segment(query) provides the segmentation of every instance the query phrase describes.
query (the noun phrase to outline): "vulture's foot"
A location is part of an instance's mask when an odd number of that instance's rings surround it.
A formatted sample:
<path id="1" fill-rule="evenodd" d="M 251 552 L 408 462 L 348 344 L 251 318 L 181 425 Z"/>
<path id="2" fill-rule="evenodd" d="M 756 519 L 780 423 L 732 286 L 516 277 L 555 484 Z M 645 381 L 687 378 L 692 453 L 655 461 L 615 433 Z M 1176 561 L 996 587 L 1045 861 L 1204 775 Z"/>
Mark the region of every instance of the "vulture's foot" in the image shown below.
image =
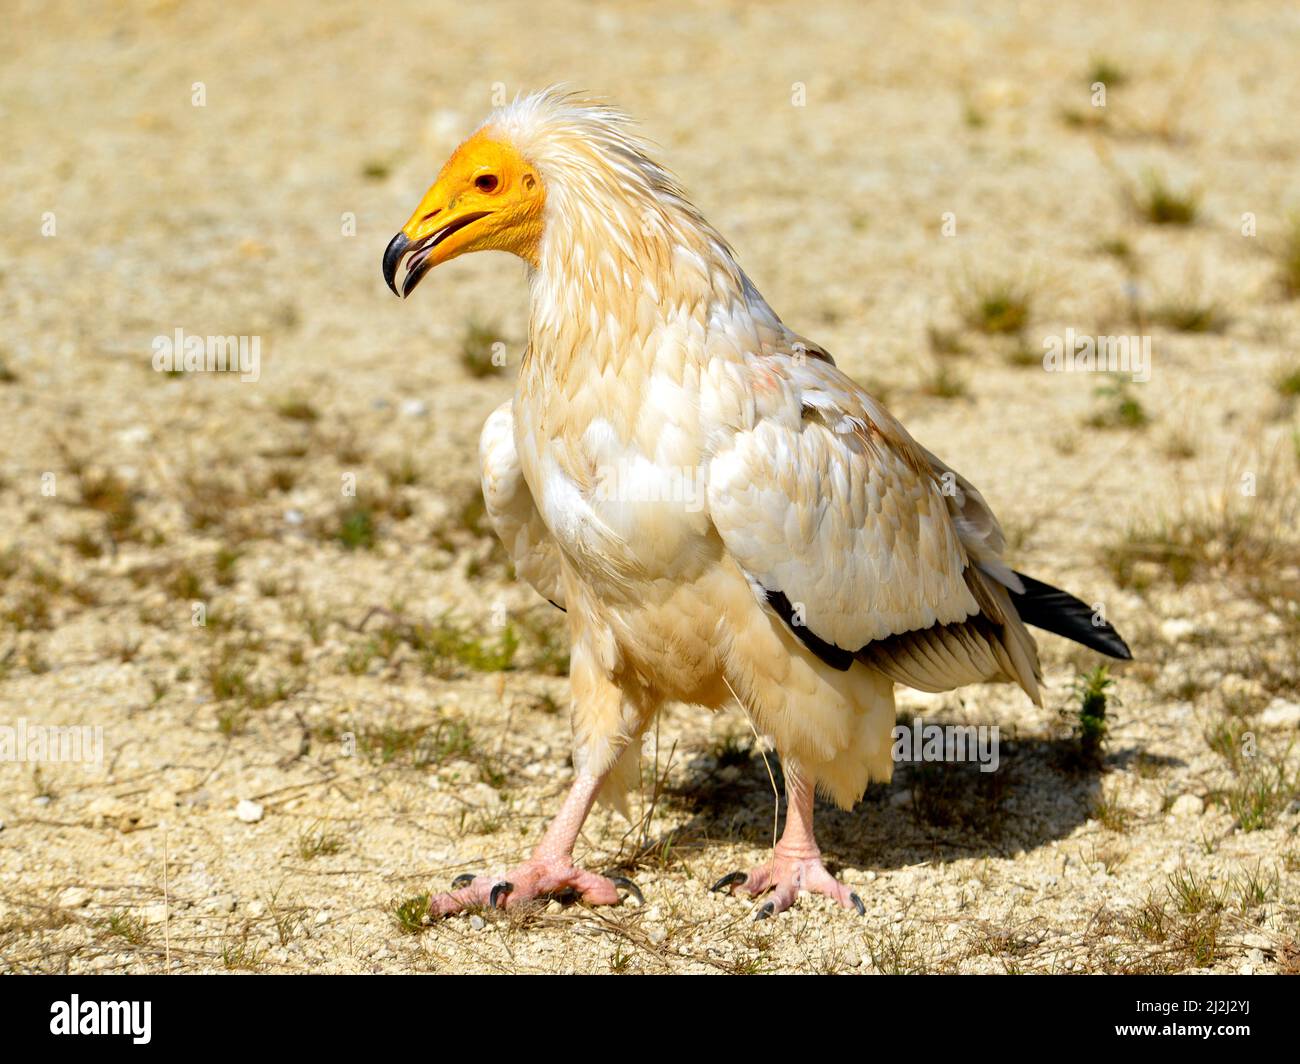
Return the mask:
<path id="1" fill-rule="evenodd" d="M 643 905 L 642 894 L 633 882 L 623 877 L 598 875 L 579 868 L 568 861 L 534 857 L 501 876 L 458 876 L 449 892 L 436 895 L 430 901 L 429 914 L 436 918 L 476 908 L 513 909 L 541 898 L 555 897 L 582 901 L 590 905 L 612 905 L 621 903 L 623 890 Z"/>
<path id="2" fill-rule="evenodd" d="M 767 919 L 790 908 L 801 892 L 818 893 L 834 899 L 846 908 L 855 910 L 859 916 L 866 914 L 862 900 L 827 871 L 819 856 L 799 857 L 782 853 L 779 844 L 771 859 L 748 872 L 733 872 L 717 881 L 711 889 L 715 891 L 738 887 L 755 899 L 771 891 L 771 896 L 757 909 L 755 920 Z"/>

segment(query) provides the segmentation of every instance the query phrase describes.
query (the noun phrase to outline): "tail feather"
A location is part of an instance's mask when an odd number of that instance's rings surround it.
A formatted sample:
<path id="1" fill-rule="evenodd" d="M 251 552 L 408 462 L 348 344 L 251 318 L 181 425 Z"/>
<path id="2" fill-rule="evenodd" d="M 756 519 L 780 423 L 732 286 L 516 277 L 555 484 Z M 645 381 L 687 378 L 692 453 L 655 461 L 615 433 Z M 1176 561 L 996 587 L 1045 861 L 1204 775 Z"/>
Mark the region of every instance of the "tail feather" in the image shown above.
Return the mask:
<path id="1" fill-rule="evenodd" d="M 1069 593 L 1017 572 L 1024 586 L 1024 593 L 1010 591 L 1010 597 L 1022 621 L 1027 624 L 1064 637 L 1111 657 L 1123 660 L 1131 660 L 1132 656 L 1128 646 L 1112 625 L 1096 616 L 1096 611 Z"/>

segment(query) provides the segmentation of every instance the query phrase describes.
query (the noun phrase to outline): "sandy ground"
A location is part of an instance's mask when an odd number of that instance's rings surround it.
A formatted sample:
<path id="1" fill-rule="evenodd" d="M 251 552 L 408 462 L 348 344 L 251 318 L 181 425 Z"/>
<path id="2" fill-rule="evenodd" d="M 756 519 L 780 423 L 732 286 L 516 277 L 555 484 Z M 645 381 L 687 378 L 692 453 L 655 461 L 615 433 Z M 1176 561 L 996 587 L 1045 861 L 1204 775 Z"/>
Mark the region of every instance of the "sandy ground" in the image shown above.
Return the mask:
<path id="1" fill-rule="evenodd" d="M 5 147 L 0 219 L 0 727 L 98 727 L 103 756 L 91 763 L 0 761 L 0 971 L 537 972 L 1281 971 L 1298 969 L 1300 648 L 1296 411 L 1300 307 L 1278 279 L 1300 148 L 1300 16 L 1291 4 L 1115 3 L 866 5 L 855 3 L 536 5 L 523 2 L 354 4 L 285 0 L 274 5 L 139 3 L 87 20 L 80 4 L 10 3 L 0 78 Z M 1007 526 L 1017 565 L 1104 605 L 1138 658 L 1114 674 L 1104 761 L 1080 761 L 1072 684 L 1093 656 L 1046 635 L 1047 709 L 994 686 L 931 697 L 900 691 L 903 713 L 1001 727 L 1002 766 L 905 766 L 852 812 L 823 811 L 823 848 L 868 906 L 863 920 L 811 898 L 780 919 L 754 924 L 750 903 L 708 893 L 716 876 L 758 862 L 771 842 L 774 799 L 766 761 L 741 715 L 673 708 L 649 742 L 633 824 L 598 812 L 578 846 L 582 861 L 635 876 L 647 904 L 597 911 L 571 906 L 419 924 L 420 897 L 464 871 L 499 869 L 525 855 L 570 778 L 563 621 L 512 576 L 476 505 L 475 441 L 484 416 L 511 391 L 511 372 L 483 372 L 483 349 L 500 339 L 513 366 L 526 330 L 522 267 L 496 255 L 446 265 L 402 305 L 381 284 L 379 256 L 449 152 L 503 93 L 560 81 L 603 93 L 636 115 L 777 310 L 889 403 L 916 436 L 979 485 Z M 1151 336 L 1151 381 L 1121 388 L 1111 376 L 1043 372 L 1044 342 L 1065 332 Z M 260 378 L 154 371 L 153 341 L 176 332 L 260 337 Z M 1143 202 L 1149 172 L 1198 207 L 1190 224 L 1155 224 L 1169 209 Z M 1094 76 L 1106 78 L 1106 107 L 1093 106 Z"/>

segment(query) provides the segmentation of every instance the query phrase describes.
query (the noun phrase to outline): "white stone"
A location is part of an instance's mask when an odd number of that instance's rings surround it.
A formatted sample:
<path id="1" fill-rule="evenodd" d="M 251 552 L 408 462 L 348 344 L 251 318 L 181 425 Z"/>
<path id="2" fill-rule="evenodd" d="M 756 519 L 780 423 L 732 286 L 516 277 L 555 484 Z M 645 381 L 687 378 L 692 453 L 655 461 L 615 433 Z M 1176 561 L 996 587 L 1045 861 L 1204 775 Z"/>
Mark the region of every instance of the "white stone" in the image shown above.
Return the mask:
<path id="1" fill-rule="evenodd" d="M 1160 631 L 1162 638 L 1169 642 L 1178 642 L 1193 634 L 1197 629 L 1196 624 L 1191 620 L 1184 618 L 1171 618 L 1166 620 L 1161 624 Z"/>
<path id="2" fill-rule="evenodd" d="M 1171 806 L 1171 812 L 1176 817 L 1182 818 L 1199 817 L 1204 811 L 1204 800 L 1198 796 L 1193 794 L 1183 794 L 1178 797 Z"/>
<path id="3" fill-rule="evenodd" d="M 59 903 L 62 908 L 79 908 L 85 906 L 90 900 L 91 896 L 90 892 L 82 888 L 70 887 L 61 894 Z"/>
<path id="4" fill-rule="evenodd" d="M 1300 726 L 1300 703 L 1290 702 L 1280 698 L 1276 698 L 1260 713 L 1259 722 L 1264 727 L 1295 727 Z"/>
<path id="5" fill-rule="evenodd" d="M 249 799 L 243 799 L 238 802 L 235 811 L 235 816 L 244 823 L 257 823 L 263 818 L 264 812 L 262 805 Z"/>

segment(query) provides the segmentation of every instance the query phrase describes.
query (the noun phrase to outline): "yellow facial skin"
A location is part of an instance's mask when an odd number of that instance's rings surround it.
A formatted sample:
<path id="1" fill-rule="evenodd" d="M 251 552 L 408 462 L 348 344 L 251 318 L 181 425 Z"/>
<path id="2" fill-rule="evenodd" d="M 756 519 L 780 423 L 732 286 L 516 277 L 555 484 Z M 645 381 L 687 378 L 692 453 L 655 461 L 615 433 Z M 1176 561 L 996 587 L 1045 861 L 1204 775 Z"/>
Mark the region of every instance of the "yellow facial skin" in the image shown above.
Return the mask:
<path id="1" fill-rule="evenodd" d="M 394 238 L 384 256 L 384 277 L 396 294 L 394 276 L 402 259 L 411 256 L 400 295 L 407 296 L 431 268 L 465 253 L 483 250 L 507 250 L 537 267 L 545 192 L 540 176 L 513 148 L 480 132 L 465 142 L 452 155 L 402 230 Z"/>

